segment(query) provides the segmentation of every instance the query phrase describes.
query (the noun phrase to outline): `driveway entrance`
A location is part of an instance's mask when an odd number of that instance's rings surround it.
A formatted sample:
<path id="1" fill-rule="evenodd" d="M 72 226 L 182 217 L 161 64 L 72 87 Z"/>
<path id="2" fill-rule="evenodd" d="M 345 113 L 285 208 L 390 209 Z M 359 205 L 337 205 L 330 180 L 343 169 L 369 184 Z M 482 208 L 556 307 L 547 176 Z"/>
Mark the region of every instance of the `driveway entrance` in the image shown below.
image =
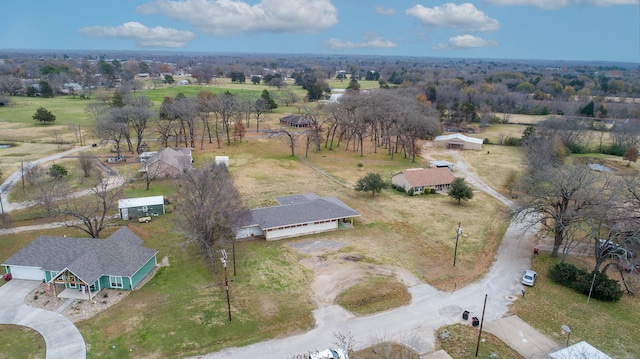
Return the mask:
<path id="1" fill-rule="evenodd" d="M 45 310 L 28 306 L 24 302 L 24 298 L 41 283 L 37 281 L 19 280 L 13 279 L 0 288 L 0 324 L 11 324 L 25 326 L 35 330 L 43 336 L 46 344 L 46 359 L 86 359 L 86 347 L 85 342 L 80 332 L 70 320 L 60 314 Z"/>

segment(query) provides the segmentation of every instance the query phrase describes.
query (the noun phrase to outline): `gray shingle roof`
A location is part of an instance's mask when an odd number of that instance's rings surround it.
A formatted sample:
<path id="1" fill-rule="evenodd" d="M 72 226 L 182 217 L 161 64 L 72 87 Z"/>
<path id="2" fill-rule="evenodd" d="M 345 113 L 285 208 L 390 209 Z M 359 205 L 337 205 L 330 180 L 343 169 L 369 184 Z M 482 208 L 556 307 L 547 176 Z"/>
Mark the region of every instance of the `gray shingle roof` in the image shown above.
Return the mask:
<path id="1" fill-rule="evenodd" d="M 123 227 L 106 239 L 41 236 L 35 239 L 21 250 L 5 261 L 2 265 L 14 265 L 39 267 L 43 270 L 55 271 L 59 272 L 67 268 L 86 283 L 92 283 L 104 275 L 129 277 L 136 273 L 145 263 L 155 255 L 158 251 L 140 246 L 143 241 L 126 227 Z"/>
<path id="2" fill-rule="evenodd" d="M 329 197 L 319 198 L 314 193 L 294 196 L 284 196 L 277 199 L 279 203 L 290 203 L 276 206 L 254 209 L 251 210 L 251 221 L 246 225 L 259 225 L 263 230 L 267 229 L 296 224 L 311 223 L 317 221 L 355 217 L 361 215 L 336 197 Z M 281 201 L 285 199 L 290 199 L 289 202 Z"/>

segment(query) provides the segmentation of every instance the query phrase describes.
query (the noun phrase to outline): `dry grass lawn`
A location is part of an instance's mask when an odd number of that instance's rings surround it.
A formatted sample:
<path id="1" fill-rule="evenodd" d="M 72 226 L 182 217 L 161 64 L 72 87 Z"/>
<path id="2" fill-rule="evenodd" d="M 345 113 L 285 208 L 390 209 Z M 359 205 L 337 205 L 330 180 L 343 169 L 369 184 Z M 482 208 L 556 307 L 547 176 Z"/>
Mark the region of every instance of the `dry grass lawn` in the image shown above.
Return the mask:
<path id="1" fill-rule="evenodd" d="M 445 290 L 473 281 L 487 270 L 508 223 L 501 211 L 502 207 L 496 200 L 481 192 L 476 192 L 474 199 L 460 204 L 443 194 L 410 197 L 405 194 L 387 189 L 373 198 L 370 193 L 357 193 L 352 189 L 357 179 L 369 172 L 380 172 L 389 180 L 391 173 L 405 168 L 425 165 L 425 161 L 411 163 L 399 156 L 392 162 L 385 153 L 374 154 L 372 150 L 366 151 L 365 157 L 344 148 L 330 151 L 324 149 L 318 153 L 310 153 L 308 161 L 321 168 L 339 180 L 334 181 L 298 159 L 291 157 L 287 147 L 277 139 L 248 138 L 248 142 L 218 150 L 208 149 L 196 152 L 196 163 L 221 154 L 230 156 L 230 169 L 247 206 L 251 208 L 275 205 L 274 196 L 313 192 L 321 196 L 336 196 L 360 213 L 362 217 L 356 218 L 354 229 L 321 234 L 318 238 L 348 241 L 350 249 L 374 263 L 399 266 L 405 268 L 421 279 Z M 455 232 L 458 222 L 462 222 L 463 230 L 469 235 L 460 240 L 456 267 L 452 267 Z M 496 218 L 490 222 L 485 218 Z"/>

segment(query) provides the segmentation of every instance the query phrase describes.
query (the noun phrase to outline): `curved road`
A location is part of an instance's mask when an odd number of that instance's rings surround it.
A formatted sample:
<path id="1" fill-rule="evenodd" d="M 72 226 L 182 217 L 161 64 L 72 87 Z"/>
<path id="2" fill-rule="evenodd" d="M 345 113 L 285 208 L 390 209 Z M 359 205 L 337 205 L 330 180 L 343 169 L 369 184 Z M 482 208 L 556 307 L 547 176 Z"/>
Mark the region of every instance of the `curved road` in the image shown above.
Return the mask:
<path id="1" fill-rule="evenodd" d="M 436 330 L 445 325 L 462 322 L 461 313 L 465 310 L 470 311 L 470 317 L 481 317 L 484 298 L 488 296 L 485 314 L 485 323 L 495 321 L 507 315 L 510 303 L 519 297 L 523 288 L 519 280 L 519 274 L 530 266 L 531 252 L 535 242 L 534 230 L 530 224 L 520 218 L 514 218 L 507 230 L 492 266 L 488 273 L 479 281 L 452 292 L 441 292 L 427 284 L 422 284 L 409 288 L 412 298 L 410 305 L 374 315 L 363 317 L 355 317 L 337 304 L 315 310 L 316 327 L 307 333 L 285 338 L 271 340 L 242 347 L 235 347 L 193 358 L 213 359 L 222 358 L 246 358 L 279 359 L 287 358 L 317 350 L 321 350 L 335 342 L 334 333 L 351 333 L 355 343 L 355 350 L 361 349 L 383 341 L 394 341 L 405 344 L 421 354 L 426 354 L 434 350 L 436 338 Z M 469 172 L 466 164 L 460 155 L 456 153 L 456 170 L 463 173 L 467 180 L 478 189 L 488 193 L 512 209 L 514 204 L 482 182 L 475 174 Z M 541 354 L 547 349 L 544 345 L 533 343 L 534 348 L 524 357 L 531 358 L 542 358 Z M 507 331 L 499 323 L 497 332 Z M 522 333 L 510 333 L 517 335 Z"/>

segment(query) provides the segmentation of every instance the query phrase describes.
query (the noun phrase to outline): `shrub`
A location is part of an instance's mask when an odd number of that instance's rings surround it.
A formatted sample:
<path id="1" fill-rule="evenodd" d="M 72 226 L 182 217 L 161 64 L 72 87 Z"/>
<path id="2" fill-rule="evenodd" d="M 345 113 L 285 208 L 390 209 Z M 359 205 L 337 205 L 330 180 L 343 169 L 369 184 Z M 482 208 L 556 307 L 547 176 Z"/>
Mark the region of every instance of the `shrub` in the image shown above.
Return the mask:
<path id="1" fill-rule="evenodd" d="M 570 288 L 582 294 L 588 295 L 590 291 L 594 272 L 590 273 L 583 269 L 578 268 L 574 265 L 562 262 L 556 264 L 549 269 L 549 276 L 554 282 Z M 623 295 L 619 282 L 609 278 L 605 273 L 599 272 L 595 272 L 596 274 L 591 295 L 592 298 L 604 301 L 618 301 Z"/>
<path id="2" fill-rule="evenodd" d="M 59 179 L 69 174 L 67 170 L 63 165 L 57 164 L 53 164 L 50 168 L 48 172 L 48 174 L 52 177 Z"/>
<path id="3" fill-rule="evenodd" d="M 520 146 L 521 142 L 519 138 L 509 137 L 507 137 L 504 141 L 504 145 L 507 146 Z"/>
<path id="4" fill-rule="evenodd" d="M 485 138 L 483 141 L 483 144 L 490 144 L 492 143 L 490 139 L 489 138 Z"/>

